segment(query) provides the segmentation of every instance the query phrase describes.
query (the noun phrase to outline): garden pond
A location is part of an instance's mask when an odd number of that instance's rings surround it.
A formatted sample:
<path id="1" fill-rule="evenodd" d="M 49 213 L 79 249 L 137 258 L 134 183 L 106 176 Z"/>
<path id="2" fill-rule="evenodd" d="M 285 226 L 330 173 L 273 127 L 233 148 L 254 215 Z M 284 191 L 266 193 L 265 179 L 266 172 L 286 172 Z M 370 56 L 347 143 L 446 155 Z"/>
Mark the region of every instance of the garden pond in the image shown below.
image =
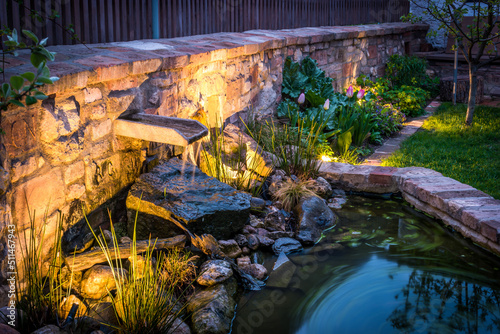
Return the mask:
<path id="1" fill-rule="evenodd" d="M 398 199 L 388 200 L 351 196 L 345 206 L 337 214 L 340 218 L 335 227 L 324 234 L 324 238 L 314 246 L 301 252 L 288 254 L 288 261 L 282 254 L 278 262 L 284 263 L 269 278 L 264 290 L 247 292 L 240 298 L 231 333 L 273 333 L 500 333 L 500 259 L 484 251 L 462 237 L 423 214 L 412 209 L 408 204 Z M 277 261 L 274 256 L 260 259 L 270 272 Z"/>

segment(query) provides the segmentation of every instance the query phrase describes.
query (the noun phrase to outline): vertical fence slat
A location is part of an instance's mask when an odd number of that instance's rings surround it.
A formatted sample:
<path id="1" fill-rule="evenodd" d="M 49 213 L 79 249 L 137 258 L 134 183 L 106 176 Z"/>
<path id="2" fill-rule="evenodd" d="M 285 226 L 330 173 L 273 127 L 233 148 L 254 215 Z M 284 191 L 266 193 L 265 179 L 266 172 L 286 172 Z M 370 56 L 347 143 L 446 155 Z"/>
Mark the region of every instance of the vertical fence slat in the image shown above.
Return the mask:
<path id="1" fill-rule="evenodd" d="M 409 0 L 231 0 L 159 0 L 160 30 L 160 37 L 165 38 L 221 32 L 238 32 L 256 29 L 286 29 L 311 26 L 345 25 L 390 22 L 398 21 L 401 16 L 409 13 L 410 5 Z M 39 36 L 49 37 L 49 44 L 71 44 L 75 43 L 69 34 L 65 33 L 62 27 L 66 27 L 72 24 L 78 37 L 86 43 L 94 43 L 145 39 L 152 38 L 151 16 L 152 12 L 152 0 L 23 0 L 20 6 L 16 1 L 0 0 L 0 24 L 19 30 L 30 29 Z M 56 25 L 50 19 L 40 23 L 29 16 L 31 8 L 49 17 L 53 9 L 59 12 L 60 17 L 55 19 Z"/>

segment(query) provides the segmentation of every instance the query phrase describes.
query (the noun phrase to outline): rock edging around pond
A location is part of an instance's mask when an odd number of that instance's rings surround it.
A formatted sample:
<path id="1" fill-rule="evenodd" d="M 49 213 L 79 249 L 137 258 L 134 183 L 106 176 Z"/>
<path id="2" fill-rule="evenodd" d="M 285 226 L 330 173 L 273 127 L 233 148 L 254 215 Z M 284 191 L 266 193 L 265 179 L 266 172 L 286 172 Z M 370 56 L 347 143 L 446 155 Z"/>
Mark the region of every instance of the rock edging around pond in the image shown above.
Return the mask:
<path id="1" fill-rule="evenodd" d="M 324 178 L 333 186 L 349 191 L 383 194 L 388 193 L 401 193 L 404 199 L 416 208 L 440 220 L 474 242 L 500 256 L 500 201 L 479 190 L 450 178 L 430 169 L 419 167 L 398 168 L 392 167 L 368 166 L 357 166 L 341 163 L 330 162 L 323 163 L 320 169 L 320 175 Z"/>

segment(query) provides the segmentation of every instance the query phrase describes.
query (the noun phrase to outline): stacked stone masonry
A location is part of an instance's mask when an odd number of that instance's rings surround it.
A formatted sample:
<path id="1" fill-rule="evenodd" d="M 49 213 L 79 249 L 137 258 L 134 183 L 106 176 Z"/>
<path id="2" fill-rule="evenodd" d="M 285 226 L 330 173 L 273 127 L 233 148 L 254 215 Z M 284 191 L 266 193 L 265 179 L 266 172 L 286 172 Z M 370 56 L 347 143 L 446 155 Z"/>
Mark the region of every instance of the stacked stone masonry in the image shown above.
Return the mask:
<path id="1" fill-rule="evenodd" d="M 57 52 L 56 61 L 48 64 L 52 75 L 61 78 L 56 83 L 41 88 L 50 97 L 41 103 L 25 108 L 12 108 L 2 113 L 1 127 L 5 133 L 0 136 L 0 244 L 6 249 L 7 225 L 13 224 L 19 232 L 29 227 L 28 209 L 36 212 L 36 223 L 41 225 L 43 215 L 47 214 L 45 238 L 52 240 L 59 212 L 64 215 L 64 229 L 82 219 L 84 211 L 88 213 L 100 207 L 100 213 L 94 215 L 97 224 L 109 220 L 101 206 L 133 182 L 150 161 L 179 154 L 183 149 L 114 135 L 113 121 L 123 114 L 140 112 L 185 118 L 204 119 L 211 125 L 227 122 L 235 123 L 251 109 L 261 117 L 272 114 L 280 98 L 283 61 L 289 56 L 298 61 L 309 55 L 335 80 L 336 90 L 342 89 L 361 74 L 376 76 L 383 74 L 385 64 L 390 55 L 419 51 L 429 26 L 392 23 L 387 24 L 359 26 L 306 28 L 276 31 L 250 31 L 243 33 L 224 33 L 178 38 L 91 45 L 57 46 L 48 49 Z M 8 59 L 5 68 L 6 77 L 30 71 L 29 54 L 21 53 L 18 58 Z M 6 262 L 0 254 L 0 282 L 6 277 Z"/>
<path id="2" fill-rule="evenodd" d="M 82 203 L 88 212 L 105 202 L 137 177 L 145 160 L 161 151 L 164 155 L 165 148 L 158 149 L 156 145 L 113 135 L 113 121 L 122 114 L 140 112 L 186 118 L 206 118 L 212 126 L 222 121 L 235 123 L 251 107 L 261 115 L 270 115 L 279 100 L 284 59 L 290 55 L 296 62 L 307 56 L 314 58 L 327 74 L 335 79 L 336 90 L 344 87 L 361 74 L 382 75 L 387 58 L 393 54 L 401 54 L 409 50 L 418 51 L 427 31 L 427 25 L 389 24 L 343 27 L 304 28 L 278 31 L 250 31 L 243 33 L 225 33 L 169 39 L 150 40 L 94 45 L 55 46 L 49 49 L 57 53 L 55 62 L 49 63 L 51 74 L 60 78 L 55 84 L 42 87 L 49 99 L 28 108 L 12 108 L 2 114 L 1 127 L 5 132 L 1 142 L 0 228 L 13 221 L 20 230 L 28 225 L 27 197 L 31 212 L 35 209 L 38 217 L 47 212 L 50 221 L 54 221 L 59 211 L 65 214 L 65 225 L 70 225 L 82 217 Z M 30 70 L 29 54 L 21 54 L 18 58 L 10 60 L 5 67 L 7 76 Z M 171 155 L 179 151 L 170 147 Z"/>
<path id="3" fill-rule="evenodd" d="M 339 163 L 323 163 L 319 173 L 333 185 L 350 191 L 377 193 L 401 193 L 404 199 L 418 209 L 440 220 L 477 244 L 500 256 L 500 201 L 468 185 L 462 183 L 429 169 L 418 167 L 401 168 L 372 166 L 355 166 Z"/>

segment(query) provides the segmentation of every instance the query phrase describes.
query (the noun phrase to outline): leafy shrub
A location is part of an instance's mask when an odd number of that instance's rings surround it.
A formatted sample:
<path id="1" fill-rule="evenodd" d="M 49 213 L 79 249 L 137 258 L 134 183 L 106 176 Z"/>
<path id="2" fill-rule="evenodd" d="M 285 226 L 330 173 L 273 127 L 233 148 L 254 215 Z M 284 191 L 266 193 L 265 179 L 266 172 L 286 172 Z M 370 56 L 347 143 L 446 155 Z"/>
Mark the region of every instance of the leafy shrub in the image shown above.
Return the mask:
<path id="1" fill-rule="evenodd" d="M 335 129 L 334 116 L 335 108 L 344 102 L 334 91 L 332 83 L 334 80 L 326 76 L 324 71 L 318 68 L 316 61 L 308 57 L 304 58 L 301 63 L 293 62 L 289 56 L 285 62 L 283 71 L 282 100 L 277 110 L 278 117 L 288 117 L 291 121 L 291 126 L 296 126 L 299 119 L 303 119 L 303 126 L 309 129 L 314 127 L 314 124 L 324 124 L 325 130 L 330 131 Z"/>
<path id="2" fill-rule="evenodd" d="M 382 105 L 392 104 L 392 106 L 398 109 L 407 116 L 414 117 L 422 114 L 427 101 L 430 97 L 430 93 L 422 88 L 404 85 L 400 87 L 395 87 L 388 78 L 379 78 L 374 81 L 370 80 L 365 76 L 360 76 L 357 80 L 357 85 L 375 96 L 377 102 L 372 103 L 374 107 Z"/>
<path id="3" fill-rule="evenodd" d="M 430 78 L 426 71 L 428 65 L 426 60 L 415 56 L 399 55 L 392 55 L 389 59 L 386 69 L 386 77 L 390 79 L 394 87 L 411 86 L 421 88 L 429 92 L 432 96 L 436 96 L 439 92 L 439 78 Z"/>
<path id="4" fill-rule="evenodd" d="M 381 96 L 385 102 L 391 101 L 393 105 L 405 114 L 411 117 L 419 116 L 424 113 L 424 109 L 426 105 L 427 100 L 430 98 L 430 94 L 425 90 L 417 87 L 407 86 L 404 85 L 397 89 L 384 92 Z"/>
<path id="5" fill-rule="evenodd" d="M 378 143 L 382 143 L 382 137 L 386 137 L 389 136 L 393 133 L 399 131 L 402 127 L 403 122 L 406 120 L 406 116 L 400 111 L 396 108 L 390 104 L 384 105 L 377 105 L 374 109 L 372 113 L 372 117 L 374 122 L 374 127 L 373 132 L 371 137 L 371 141 Z"/>

